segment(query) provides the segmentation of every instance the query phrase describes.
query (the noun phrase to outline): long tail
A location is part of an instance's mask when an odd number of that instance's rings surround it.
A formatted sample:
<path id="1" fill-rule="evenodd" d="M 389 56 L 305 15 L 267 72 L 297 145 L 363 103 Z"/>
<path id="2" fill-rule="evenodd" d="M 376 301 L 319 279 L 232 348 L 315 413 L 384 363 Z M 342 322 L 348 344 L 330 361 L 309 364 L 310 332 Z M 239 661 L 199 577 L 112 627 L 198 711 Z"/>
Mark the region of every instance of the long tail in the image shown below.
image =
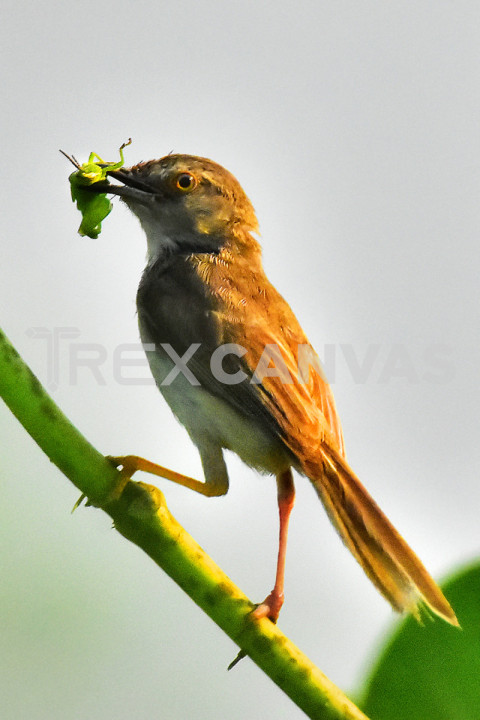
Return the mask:
<path id="1" fill-rule="evenodd" d="M 322 451 L 322 467 L 305 467 L 307 473 L 342 539 L 377 588 L 398 612 L 409 611 L 419 619 L 418 604 L 423 601 L 436 614 L 452 625 L 459 626 L 458 620 L 448 602 L 421 562 L 368 493 L 340 454 L 329 448 Z"/>

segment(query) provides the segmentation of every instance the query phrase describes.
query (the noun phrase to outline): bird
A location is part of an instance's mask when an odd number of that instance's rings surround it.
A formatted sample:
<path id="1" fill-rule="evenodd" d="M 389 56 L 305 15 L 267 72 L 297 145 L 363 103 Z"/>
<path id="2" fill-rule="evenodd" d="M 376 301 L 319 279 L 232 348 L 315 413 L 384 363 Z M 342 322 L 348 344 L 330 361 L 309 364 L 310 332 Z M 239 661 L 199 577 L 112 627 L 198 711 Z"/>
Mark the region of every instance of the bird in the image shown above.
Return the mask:
<path id="1" fill-rule="evenodd" d="M 156 385 L 200 453 L 204 480 L 193 479 L 133 454 L 112 459 L 130 478 L 138 469 L 164 477 L 208 497 L 226 495 L 230 483 L 223 451 L 235 452 L 248 467 L 276 478 L 280 537 L 273 590 L 252 610 L 253 618 L 268 618 L 276 623 L 283 604 L 288 525 L 295 498 L 294 472 L 310 481 L 340 537 L 378 590 L 397 612 L 410 612 L 419 620 L 422 607 L 453 625 L 459 625 L 455 613 L 424 565 L 374 501 L 347 462 L 342 429 L 331 390 L 318 358 L 289 305 L 264 273 L 255 209 L 238 181 L 229 171 L 208 158 L 172 153 L 161 158 L 106 172 L 108 180 L 89 189 L 116 195 L 138 219 L 147 239 L 147 261 L 138 287 L 137 300 L 139 332 Z"/>

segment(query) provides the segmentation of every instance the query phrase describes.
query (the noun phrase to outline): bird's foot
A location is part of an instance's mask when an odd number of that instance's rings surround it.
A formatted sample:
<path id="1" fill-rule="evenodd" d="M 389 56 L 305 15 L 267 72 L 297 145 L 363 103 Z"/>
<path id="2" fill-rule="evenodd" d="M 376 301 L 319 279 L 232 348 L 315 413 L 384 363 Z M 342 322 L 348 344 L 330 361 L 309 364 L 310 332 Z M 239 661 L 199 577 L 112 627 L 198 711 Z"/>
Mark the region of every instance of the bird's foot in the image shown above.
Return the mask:
<path id="1" fill-rule="evenodd" d="M 121 469 L 122 474 L 127 478 L 131 478 L 136 471 L 143 469 L 142 464 L 143 458 L 131 455 L 125 456 L 113 456 L 109 455 L 105 458 L 118 469 Z"/>
<path id="2" fill-rule="evenodd" d="M 260 603 L 252 613 L 252 617 L 256 619 L 260 619 L 265 617 L 276 623 L 284 602 L 284 592 L 279 592 L 274 589 L 265 599 L 262 603 Z"/>

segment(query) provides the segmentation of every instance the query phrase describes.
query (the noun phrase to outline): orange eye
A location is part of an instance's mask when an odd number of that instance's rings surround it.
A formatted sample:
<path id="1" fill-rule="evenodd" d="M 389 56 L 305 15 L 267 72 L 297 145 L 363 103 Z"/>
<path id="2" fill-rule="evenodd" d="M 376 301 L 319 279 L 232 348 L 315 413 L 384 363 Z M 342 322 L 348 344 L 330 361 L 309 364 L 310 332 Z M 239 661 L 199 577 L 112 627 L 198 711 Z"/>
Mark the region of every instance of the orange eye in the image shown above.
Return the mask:
<path id="1" fill-rule="evenodd" d="M 187 172 L 183 172 L 177 176 L 175 181 L 175 185 L 177 189 L 183 192 L 189 192 L 193 190 L 197 185 L 197 179 L 191 174 Z"/>

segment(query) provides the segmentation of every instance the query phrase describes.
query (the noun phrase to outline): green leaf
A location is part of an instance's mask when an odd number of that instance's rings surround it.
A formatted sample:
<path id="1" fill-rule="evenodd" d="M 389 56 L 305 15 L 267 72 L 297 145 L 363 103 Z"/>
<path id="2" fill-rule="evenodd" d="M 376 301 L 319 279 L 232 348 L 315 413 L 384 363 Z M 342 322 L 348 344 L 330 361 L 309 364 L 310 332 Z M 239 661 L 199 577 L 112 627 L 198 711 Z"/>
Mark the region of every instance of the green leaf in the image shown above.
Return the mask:
<path id="1" fill-rule="evenodd" d="M 388 641 L 367 682 L 360 706 L 371 720 L 472 720 L 480 717 L 480 562 L 464 569 L 445 583 L 444 592 L 455 611 L 461 626 L 461 630 L 438 621 L 434 622 L 428 621 L 426 626 L 419 625 L 412 617 L 406 618 Z"/>

